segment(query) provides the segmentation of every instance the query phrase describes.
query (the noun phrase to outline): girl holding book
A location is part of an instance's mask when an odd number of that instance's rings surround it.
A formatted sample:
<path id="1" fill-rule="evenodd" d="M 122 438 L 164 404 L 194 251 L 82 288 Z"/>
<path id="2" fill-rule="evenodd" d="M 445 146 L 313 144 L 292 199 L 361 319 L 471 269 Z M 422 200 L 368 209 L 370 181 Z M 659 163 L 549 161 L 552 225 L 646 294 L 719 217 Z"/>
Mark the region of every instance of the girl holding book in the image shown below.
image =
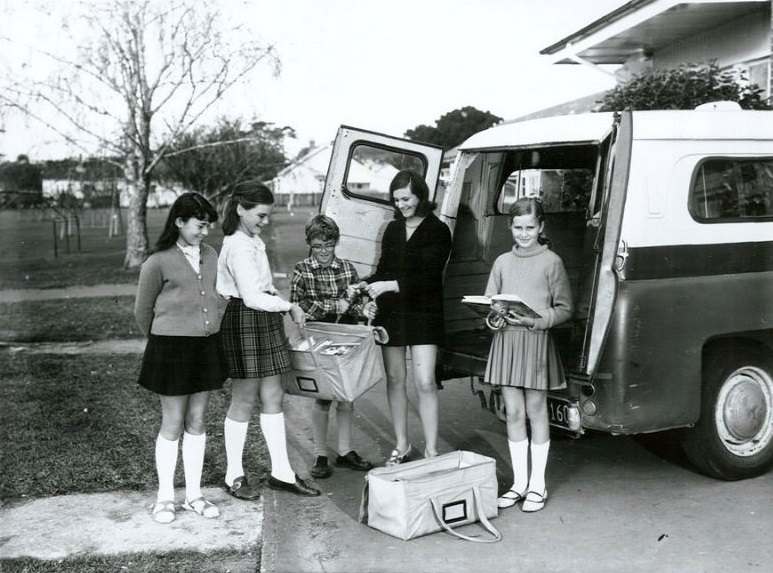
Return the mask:
<path id="1" fill-rule="evenodd" d="M 493 301 L 492 308 L 499 313 L 508 313 L 503 328 L 494 331 L 484 381 L 500 387 L 505 405 L 508 442 L 514 477 L 512 486 L 498 498 L 498 508 L 508 508 L 523 500 L 522 510 L 526 512 L 540 511 L 544 506 L 548 495 L 545 483 L 545 473 L 550 443 L 547 391 L 561 388 L 565 384 L 560 360 L 548 330 L 570 319 L 573 311 L 569 280 L 561 258 L 549 249 L 544 233 L 545 219 L 541 203 L 536 198 L 522 198 L 515 202 L 509 212 L 508 222 L 514 241 L 512 250 L 498 257 L 492 267 L 485 293 L 489 297 L 498 294 L 518 294 L 541 318 L 526 317 Z M 530 421 L 531 445 L 527 436 L 526 417 Z M 531 470 L 527 470 L 529 452 L 531 456 Z"/>

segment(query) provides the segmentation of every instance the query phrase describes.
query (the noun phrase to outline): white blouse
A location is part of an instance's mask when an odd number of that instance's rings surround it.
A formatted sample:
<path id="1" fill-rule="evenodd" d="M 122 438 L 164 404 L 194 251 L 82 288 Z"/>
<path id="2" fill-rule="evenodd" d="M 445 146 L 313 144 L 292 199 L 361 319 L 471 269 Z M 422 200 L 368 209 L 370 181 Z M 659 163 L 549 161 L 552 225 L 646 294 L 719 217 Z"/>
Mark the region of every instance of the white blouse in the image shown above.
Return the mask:
<path id="1" fill-rule="evenodd" d="M 241 298 L 246 306 L 253 309 L 271 312 L 287 312 L 291 307 L 291 303 L 281 298 L 273 284 L 272 275 L 264 243 L 258 235 L 251 237 L 238 229 L 231 235 L 225 236 L 218 260 L 217 289 L 218 293 L 225 298 Z"/>

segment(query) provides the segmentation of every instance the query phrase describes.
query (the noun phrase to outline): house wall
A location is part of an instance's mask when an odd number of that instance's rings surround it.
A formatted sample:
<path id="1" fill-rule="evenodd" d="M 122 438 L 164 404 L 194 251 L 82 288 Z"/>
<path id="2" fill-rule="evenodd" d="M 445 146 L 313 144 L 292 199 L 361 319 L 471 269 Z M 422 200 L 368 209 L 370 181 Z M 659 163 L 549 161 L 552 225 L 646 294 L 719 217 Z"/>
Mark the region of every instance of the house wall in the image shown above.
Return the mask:
<path id="1" fill-rule="evenodd" d="M 657 68 L 671 68 L 682 64 L 716 59 L 719 66 L 724 67 L 760 58 L 770 57 L 771 41 L 771 21 L 760 17 L 758 12 L 735 20 L 697 35 L 687 38 L 657 52 L 653 56 L 653 65 Z"/>

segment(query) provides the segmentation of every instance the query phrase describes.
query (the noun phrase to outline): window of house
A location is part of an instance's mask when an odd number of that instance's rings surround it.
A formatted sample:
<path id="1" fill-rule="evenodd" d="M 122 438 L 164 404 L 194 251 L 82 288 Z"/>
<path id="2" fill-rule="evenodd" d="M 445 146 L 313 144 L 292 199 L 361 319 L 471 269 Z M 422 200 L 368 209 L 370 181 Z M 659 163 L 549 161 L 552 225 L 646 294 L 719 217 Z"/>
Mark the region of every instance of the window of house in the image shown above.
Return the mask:
<path id="1" fill-rule="evenodd" d="M 396 174 L 402 169 L 410 169 L 426 177 L 427 167 L 427 159 L 422 155 L 391 148 L 362 143 L 352 145 L 344 181 L 345 191 L 348 195 L 372 201 L 390 204 L 389 195 L 389 185 Z"/>
<path id="2" fill-rule="evenodd" d="M 689 202 L 689 210 L 694 219 L 701 222 L 716 222 L 737 221 L 769 218 L 773 217 L 773 157 L 763 158 L 743 158 L 735 159 L 723 158 L 707 159 L 698 165 L 693 177 Z"/>

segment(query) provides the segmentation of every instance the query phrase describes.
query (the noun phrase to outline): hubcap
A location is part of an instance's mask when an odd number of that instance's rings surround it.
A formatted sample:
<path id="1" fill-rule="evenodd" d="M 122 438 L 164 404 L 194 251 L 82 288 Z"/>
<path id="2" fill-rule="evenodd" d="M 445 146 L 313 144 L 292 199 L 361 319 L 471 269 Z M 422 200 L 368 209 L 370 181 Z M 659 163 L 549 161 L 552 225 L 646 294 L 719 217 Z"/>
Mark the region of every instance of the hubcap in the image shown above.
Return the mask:
<path id="1" fill-rule="evenodd" d="M 744 366 L 733 372 L 724 382 L 717 398 L 715 414 L 715 422 L 719 436 L 726 449 L 735 455 L 747 457 L 757 453 L 773 442 L 773 378 L 764 370 L 750 366 Z"/>

